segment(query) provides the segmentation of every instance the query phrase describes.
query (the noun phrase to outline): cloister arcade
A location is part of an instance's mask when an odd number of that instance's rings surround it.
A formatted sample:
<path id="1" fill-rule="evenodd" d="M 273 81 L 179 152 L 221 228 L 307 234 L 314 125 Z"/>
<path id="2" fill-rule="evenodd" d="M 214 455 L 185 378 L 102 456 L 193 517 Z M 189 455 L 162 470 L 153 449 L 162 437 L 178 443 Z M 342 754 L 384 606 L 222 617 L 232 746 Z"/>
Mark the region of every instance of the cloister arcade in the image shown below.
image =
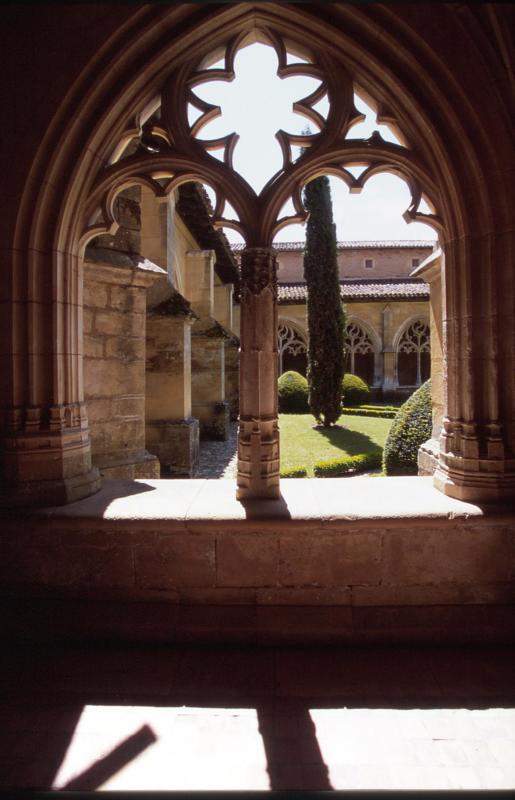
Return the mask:
<path id="1" fill-rule="evenodd" d="M 430 378 L 430 339 L 429 320 L 425 318 L 411 318 L 401 324 L 393 337 L 394 368 L 393 381 L 384 381 L 386 371 L 384 355 L 384 344 L 377 332 L 361 319 L 352 316 L 347 320 L 345 340 L 345 371 L 360 376 L 372 389 L 382 389 L 384 383 L 386 395 L 397 389 L 405 390 L 417 387 Z M 308 339 L 307 330 L 297 322 L 280 316 L 279 320 L 278 333 L 279 374 L 292 369 L 306 376 Z"/>
<path id="2" fill-rule="evenodd" d="M 345 636 L 363 641 L 419 637 L 504 635 L 513 588 L 513 497 L 515 485 L 515 336 L 510 105 L 509 12 L 499 5 L 435 4 L 247 3 L 89 6 L 86 26 L 83 5 L 59 5 L 59 14 L 24 6 L 8 8 L 9 36 L 4 48 L 4 183 L 8 200 L 2 220 L 1 367 L 1 437 L 3 578 L 15 620 L 35 629 L 36 611 L 49 629 L 139 636 L 204 635 L 278 641 L 290 631 L 297 641 Z M 428 223 L 438 232 L 438 247 L 417 269 L 430 286 L 429 321 L 418 312 L 398 333 L 396 350 L 417 382 L 427 374 L 429 324 L 433 403 L 433 437 L 427 448 L 427 477 L 383 478 L 349 485 L 329 480 L 280 481 L 277 395 L 279 310 L 274 236 L 287 225 L 305 220 L 301 188 L 321 174 L 336 175 L 356 194 L 382 170 L 398 176 L 408 184 L 412 198 L 404 219 Z M 92 462 L 90 430 L 93 406 L 84 352 L 87 316 L 84 298 L 85 254 L 96 238 L 117 233 L 117 198 L 135 186 L 158 215 L 165 215 L 178 189 L 195 181 L 211 188 L 216 196 L 209 222 L 216 228 L 231 227 L 241 233 L 238 481 L 104 480 Z M 201 140 L 199 133 L 220 109 L 199 99 L 194 89 L 210 80 L 232 81 L 237 50 L 255 42 L 273 47 L 280 80 L 305 74 L 318 80 L 318 89 L 293 105 L 316 129 L 309 136 L 277 131 L 284 163 L 258 194 L 231 166 L 237 131 L 217 140 Z M 401 143 L 386 142 L 378 132 L 366 139 L 352 138 L 360 115 L 353 103 L 356 88 Z M 378 352 L 372 332 L 351 319 L 355 362 Z M 41 30 L 55 43 L 66 37 L 67 47 L 41 48 Z M 119 612 L 123 601 L 142 609 L 141 616 Z M 388 374 L 393 376 L 394 349 L 383 354 Z M 329 104 L 325 117 L 316 108 L 324 96 Z M 282 217 L 282 208 L 291 201 L 295 212 Z M 190 104 L 201 114 L 189 122 Z M 225 218 L 226 203 L 236 216 Z M 358 178 L 349 170 L 364 167 Z"/>

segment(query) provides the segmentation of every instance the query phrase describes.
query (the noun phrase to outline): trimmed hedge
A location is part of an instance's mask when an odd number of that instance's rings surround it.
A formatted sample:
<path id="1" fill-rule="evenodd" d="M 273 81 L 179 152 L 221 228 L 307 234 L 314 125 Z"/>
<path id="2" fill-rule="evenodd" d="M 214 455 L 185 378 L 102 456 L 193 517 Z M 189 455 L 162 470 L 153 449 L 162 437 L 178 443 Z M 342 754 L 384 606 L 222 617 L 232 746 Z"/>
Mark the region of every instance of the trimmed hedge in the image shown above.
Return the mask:
<path id="1" fill-rule="evenodd" d="M 375 469 L 381 467 L 382 461 L 382 449 L 368 453 L 327 460 L 322 460 L 315 463 L 314 468 L 314 475 L 317 477 L 334 477 L 343 476 L 352 473 L 357 473 L 364 472 L 370 469 Z"/>
<path id="2" fill-rule="evenodd" d="M 427 381 L 402 405 L 391 427 L 385 444 L 383 456 L 383 468 L 386 475 L 416 475 L 418 450 L 421 444 L 431 437 L 432 427 L 432 411 L 430 387 L 430 381 Z"/>
<path id="3" fill-rule="evenodd" d="M 350 373 L 346 373 L 343 378 L 342 383 L 342 402 L 346 407 L 351 406 L 355 406 L 365 404 L 370 398 L 370 390 L 367 384 L 360 378 L 356 375 Z"/>
<path id="4" fill-rule="evenodd" d="M 307 468 L 299 466 L 293 466 L 295 467 L 286 468 L 280 471 L 280 478 L 303 478 L 307 477 Z"/>
<path id="5" fill-rule="evenodd" d="M 305 413 L 309 411 L 308 400 L 308 382 L 300 373 L 293 371 L 284 372 L 278 379 L 278 388 L 279 411 L 283 413 Z"/>
<path id="6" fill-rule="evenodd" d="M 363 404 L 359 407 L 363 409 L 376 410 L 385 410 L 390 411 L 397 412 L 402 404 L 402 403 L 395 405 L 391 405 L 379 403 L 373 404 Z"/>
<path id="7" fill-rule="evenodd" d="M 363 416 L 367 417 L 394 418 L 396 416 L 398 409 L 375 409 L 359 407 L 341 407 L 342 414 Z"/>

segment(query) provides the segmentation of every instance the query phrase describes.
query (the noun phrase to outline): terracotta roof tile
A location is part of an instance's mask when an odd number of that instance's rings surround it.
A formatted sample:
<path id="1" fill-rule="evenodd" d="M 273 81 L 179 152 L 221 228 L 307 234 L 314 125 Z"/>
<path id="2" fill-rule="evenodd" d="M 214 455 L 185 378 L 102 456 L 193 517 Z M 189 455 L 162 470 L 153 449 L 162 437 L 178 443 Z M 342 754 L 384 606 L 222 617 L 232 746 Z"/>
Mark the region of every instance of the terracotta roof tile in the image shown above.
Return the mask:
<path id="1" fill-rule="evenodd" d="M 389 248 L 401 248 L 405 249 L 420 248 L 433 248 L 437 242 L 430 240 L 380 240 L 370 241 L 347 240 L 337 242 L 337 250 L 350 249 Z M 277 251 L 300 251 L 304 250 L 305 242 L 277 242 L 272 247 Z M 230 245 L 233 252 L 239 252 L 245 248 L 244 243 L 235 243 Z"/>
<path id="2" fill-rule="evenodd" d="M 391 279 L 381 280 L 357 279 L 340 281 L 341 294 L 343 301 L 356 300 L 365 300 L 396 299 L 429 300 L 429 285 L 417 279 Z M 307 288 L 305 283 L 287 283 L 278 285 L 278 304 L 292 304 L 305 303 L 307 298 Z"/>

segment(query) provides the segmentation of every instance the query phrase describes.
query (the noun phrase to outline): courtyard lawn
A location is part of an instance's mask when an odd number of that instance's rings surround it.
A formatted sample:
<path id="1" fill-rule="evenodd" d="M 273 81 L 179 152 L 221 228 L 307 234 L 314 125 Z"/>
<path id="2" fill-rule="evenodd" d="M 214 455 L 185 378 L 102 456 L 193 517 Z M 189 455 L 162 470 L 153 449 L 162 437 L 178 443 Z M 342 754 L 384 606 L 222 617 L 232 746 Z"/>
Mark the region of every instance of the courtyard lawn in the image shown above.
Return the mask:
<path id="1" fill-rule="evenodd" d="M 281 469 L 302 466 L 306 467 L 309 477 L 313 477 L 313 466 L 318 460 L 336 458 L 343 455 L 354 455 L 370 452 L 384 447 L 388 432 L 393 420 L 389 419 L 342 415 L 338 421 L 340 428 L 314 429 L 315 421 L 311 414 L 279 414 L 279 423 L 281 439 Z"/>

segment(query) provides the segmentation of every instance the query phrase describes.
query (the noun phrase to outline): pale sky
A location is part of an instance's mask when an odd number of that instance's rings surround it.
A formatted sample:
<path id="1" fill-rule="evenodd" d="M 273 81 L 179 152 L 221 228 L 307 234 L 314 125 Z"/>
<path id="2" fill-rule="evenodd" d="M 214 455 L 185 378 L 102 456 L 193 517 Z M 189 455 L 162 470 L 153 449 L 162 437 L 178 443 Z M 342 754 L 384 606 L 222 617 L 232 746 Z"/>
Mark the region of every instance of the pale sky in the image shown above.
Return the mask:
<path id="1" fill-rule="evenodd" d="M 315 79 L 297 76 L 282 80 L 277 77 L 277 57 L 272 48 L 257 43 L 238 51 L 235 64 L 236 79 L 230 83 L 219 81 L 199 86 L 193 91 L 202 99 L 221 106 L 222 116 L 208 124 L 201 132 L 200 139 L 214 139 L 236 130 L 241 136 L 235 148 L 233 164 L 236 169 L 258 192 L 282 164 L 281 150 L 273 134 L 281 128 L 291 133 L 300 133 L 306 125 L 307 119 L 291 111 L 292 103 L 310 94 L 320 83 Z M 419 239 L 435 240 L 436 234 L 432 227 L 419 223 L 406 224 L 401 215 L 410 205 L 410 195 L 407 185 L 400 179 L 387 173 L 372 177 L 359 195 L 351 195 L 343 181 L 330 177 L 334 220 L 336 224 L 338 240 Z M 366 120 L 352 127 L 349 138 L 366 138 L 377 128 L 386 140 L 398 142 L 387 126 L 377 125 L 374 112 L 357 96 L 355 102 L 358 109 L 367 114 Z M 305 241 L 305 225 L 291 225 L 279 232 L 275 241 Z M 231 242 L 241 241 L 241 236 L 227 228 L 225 233 Z M 194 108 L 190 121 L 199 115 Z M 235 216 L 226 208 L 225 217 Z M 324 106 L 319 103 L 318 110 L 324 113 Z"/>

